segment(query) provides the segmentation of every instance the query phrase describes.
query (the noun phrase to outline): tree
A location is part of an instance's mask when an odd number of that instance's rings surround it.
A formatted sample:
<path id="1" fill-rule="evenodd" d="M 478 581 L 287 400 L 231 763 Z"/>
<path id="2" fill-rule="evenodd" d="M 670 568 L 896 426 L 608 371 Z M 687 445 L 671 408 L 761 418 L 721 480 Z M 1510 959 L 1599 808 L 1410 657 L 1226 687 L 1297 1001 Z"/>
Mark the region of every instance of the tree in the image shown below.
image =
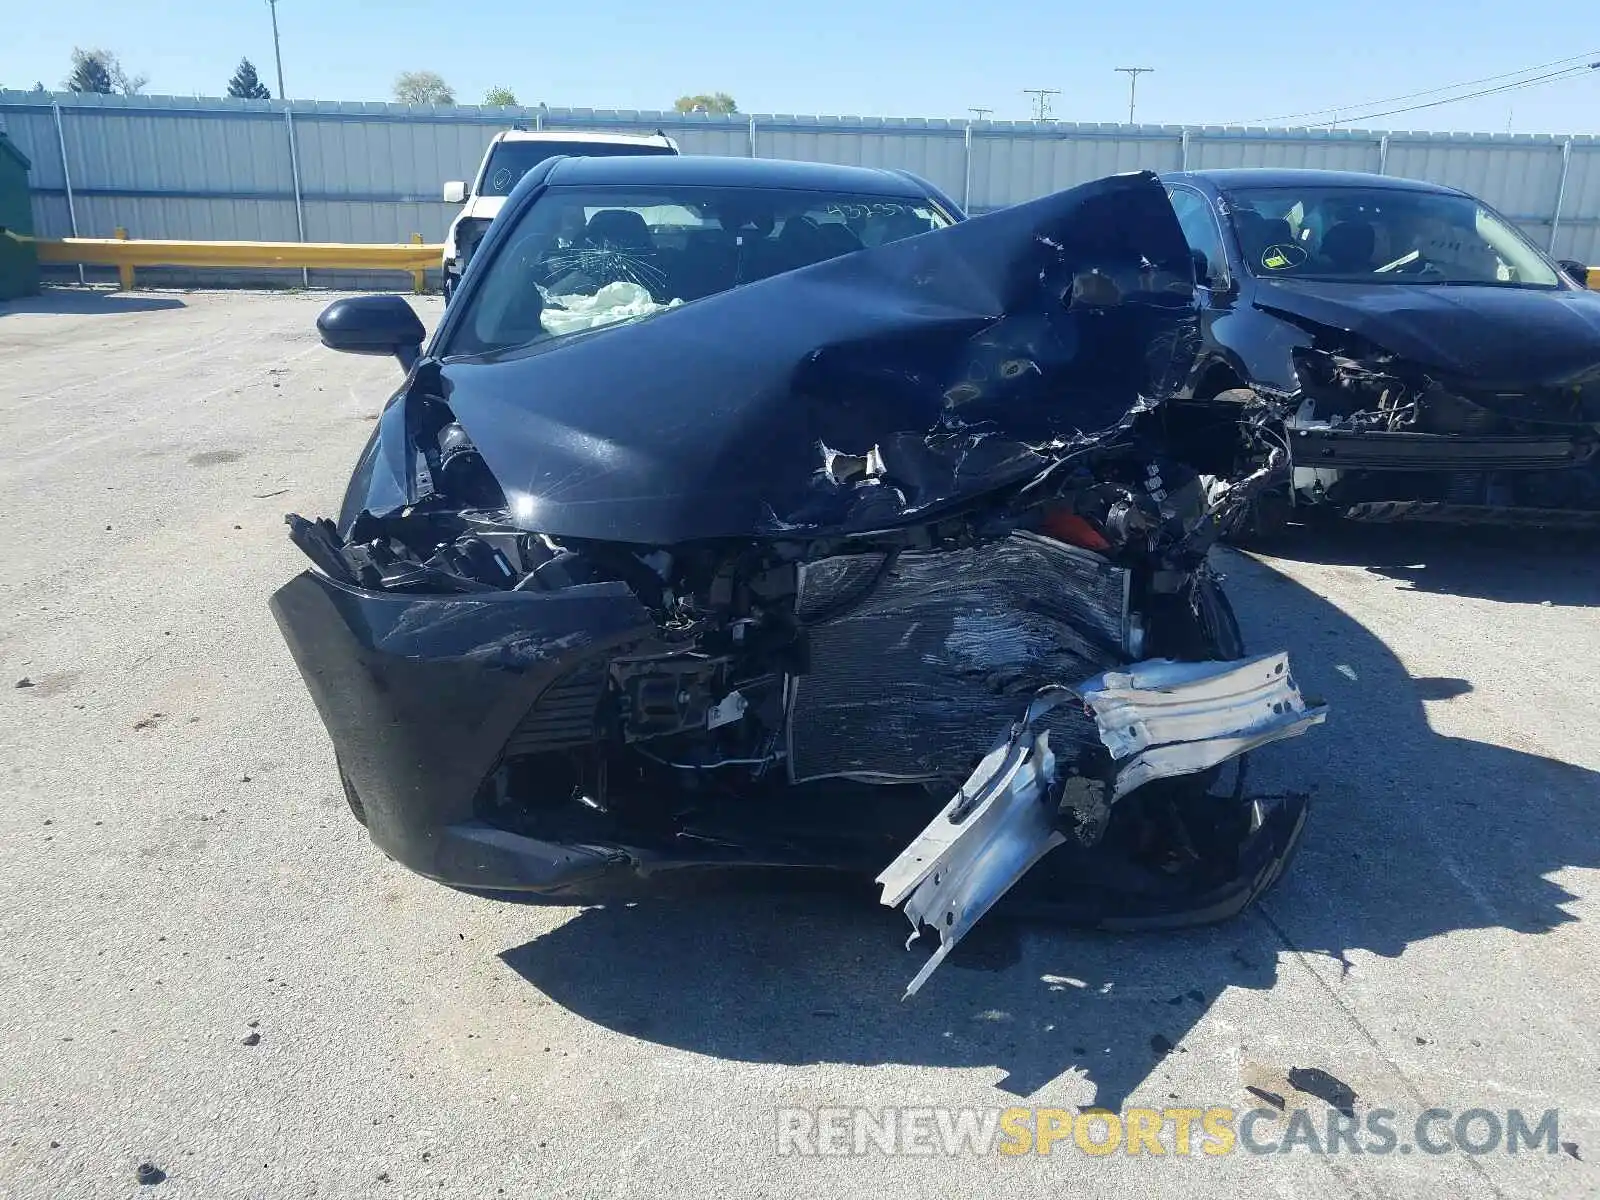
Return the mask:
<path id="1" fill-rule="evenodd" d="M 677 99 L 674 106 L 677 111 L 686 113 L 697 112 L 732 114 L 738 111 L 736 102 L 732 96 L 723 91 L 709 94 L 684 95 Z"/>
<path id="2" fill-rule="evenodd" d="M 271 99 L 271 92 L 259 79 L 257 71 L 248 58 L 242 58 L 227 86 L 226 95 L 235 98 L 260 99 Z"/>
<path id="3" fill-rule="evenodd" d="M 72 71 L 64 82 L 64 88 L 71 92 L 110 94 L 117 91 L 130 96 L 139 94 L 148 82 L 148 76 L 130 74 L 124 69 L 115 53 L 98 48 L 84 49 L 75 47 L 71 54 Z"/>
<path id="4" fill-rule="evenodd" d="M 63 86 L 65 90 L 76 93 L 88 93 L 111 94 L 114 89 L 111 74 L 106 64 L 103 51 L 74 48 L 71 55 L 72 69 Z"/>
<path id="5" fill-rule="evenodd" d="M 508 87 L 495 86 L 488 89 L 485 95 L 483 103 L 489 106 L 517 106 L 519 102 L 514 92 Z"/>
<path id="6" fill-rule="evenodd" d="M 424 70 L 403 72 L 395 79 L 394 94 L 396 102 L 407 104 L 453 105 L 455 101 L 454 91 L 437 72 Z"/>
<path id="7" fill-rule="evenodd" d="M 131 75 L 126 72 L 114 54 L 109 54 L 108 65 L 111 73 L 113 84 L 120 93 L 129 96 L 140 94 L 150 79 L 145 75 Z"/>

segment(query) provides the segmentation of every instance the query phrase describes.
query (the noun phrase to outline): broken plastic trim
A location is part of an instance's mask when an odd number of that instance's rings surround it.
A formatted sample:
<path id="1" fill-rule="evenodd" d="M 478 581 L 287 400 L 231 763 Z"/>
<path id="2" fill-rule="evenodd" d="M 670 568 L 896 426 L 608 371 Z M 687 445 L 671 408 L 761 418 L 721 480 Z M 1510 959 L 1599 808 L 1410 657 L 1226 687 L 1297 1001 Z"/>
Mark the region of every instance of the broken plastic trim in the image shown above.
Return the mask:
<path id="1" fill-rule="evenodd" d="M 907 948 L 926 925 L 936 929 L 941 943 L 909 984 L 904 997 L 914 996 L 963 936 L 1036 862 L 1065 839 L 1047 802 L 1056 774 L 1047 732 L 1032 735 L 1034 722 L 1069 698 L 1078 698 L 1092 709 L 1100 737 L 1116 762 L 1114 799 L 1156 779 L 1200 772 L 1262 745 L 1298 735 L 1326 719 L 1326 706 L 1306 707 L 1283 653 L 1243 660 L 1195 663 L 1151 660 L 1097 676 L 1075 687 L 1056 686 L 1040 690 L 1021 719 L 1002 737 L 944 809 L 878 878 L 884 906 L 902 907 L 914 927 Z"/>

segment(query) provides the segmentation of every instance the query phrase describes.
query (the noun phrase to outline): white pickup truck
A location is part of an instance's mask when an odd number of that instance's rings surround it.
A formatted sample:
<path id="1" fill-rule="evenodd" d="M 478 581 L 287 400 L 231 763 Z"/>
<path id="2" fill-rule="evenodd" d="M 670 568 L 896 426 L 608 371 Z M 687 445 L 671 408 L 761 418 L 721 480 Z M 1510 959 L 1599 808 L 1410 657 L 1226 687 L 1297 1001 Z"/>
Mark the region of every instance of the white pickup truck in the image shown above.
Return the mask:
<path id="1" fill-rule="evenodd" d="M 677 142 L 661 133 L 645 135 L 562 130 L 534 131 L 515 129 L 497 133 L 486 150 L 470 189 L 464 180 L 444 183 L 444 202 L 464 205 L 451 223 L 444 240 L 443 261 L 444 293 L 447 301 L 452 296 L 474 251 L 513 189 L 528 171 L 550 157 L 565 156 L 678 155 Z"/>

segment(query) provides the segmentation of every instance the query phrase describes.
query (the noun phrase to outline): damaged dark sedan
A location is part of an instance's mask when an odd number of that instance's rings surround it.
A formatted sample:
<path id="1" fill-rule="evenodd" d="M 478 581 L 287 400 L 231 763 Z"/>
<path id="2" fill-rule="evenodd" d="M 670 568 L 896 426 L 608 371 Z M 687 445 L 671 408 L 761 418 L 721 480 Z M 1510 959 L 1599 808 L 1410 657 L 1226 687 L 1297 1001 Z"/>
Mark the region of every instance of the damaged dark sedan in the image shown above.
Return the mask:
<path id="1" fill-rule="evenodd" d="M 1124 929 L 1215 920 L 1239 911 L 1277 879 L 1303 832 L 1305 798 L 1249 794 L 1243 756 L 1322 721 L 1280 652 L 1249 656 L 1207 553 L 1219 531 L 1282 463 L 1274 459 L 1234 477 L 1201 476 L 1169 440 L 1164 403 L 1189 375 L 1199 345 L 1190 256 L 1162 185 L 1150 173 L 1115 177 L 967 222 L 889 173 L 766 162 L 663 159 L 563 167 L 519 186 L 431 340 L 400 297 L 340 300 L 318 320 L 328 346 L 398 356 L 408 370 L 357 465 L 338 521 L 290 516 L 291 535 L 314 565 L 273 596 L 273 610 L 332 740 L 347 800 L 378 846 L 407 867 L 452 886 L 589 899 L 664 873 L 728 867 L 821 868 L 878 878 L 883 899 L 939 938 L 912 991 L 1002 894 L 1020 911 Z M 782 261 L 783 244 L 822 247 L 809 264 L 741 277 L 739 261 Z M 583 223 L 630 227 L 629 245 L 584 246 Z"/>
<path id="2" fill-rule="evenodd" d="M 1240 516 L 1240 533 L 1270 533 L 1292 516 L 1334 515 L 1368 521 L 1423 520 L 1517 525 L 1600 526 L 1600 296 L 1581 285 L 1588 268 L 1548 257 L 1507 219 L 1469 194 L 1448 187 L 1384 176 L 1330 171 L 1239 169 L 1162 175 L 1196 261 L 1204 345 L 1179 407 L 1195 457 L 1223 476 L 1282 451 L 1282 477 Z"/>

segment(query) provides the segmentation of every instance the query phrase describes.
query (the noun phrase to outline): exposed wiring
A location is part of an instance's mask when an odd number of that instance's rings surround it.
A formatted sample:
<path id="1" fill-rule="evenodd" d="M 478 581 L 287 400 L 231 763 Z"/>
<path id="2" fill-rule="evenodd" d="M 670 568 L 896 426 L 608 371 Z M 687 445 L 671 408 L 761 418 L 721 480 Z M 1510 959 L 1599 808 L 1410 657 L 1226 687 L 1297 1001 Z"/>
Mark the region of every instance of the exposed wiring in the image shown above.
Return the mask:
<path id="1" fill-rule="evenodd" d="M 693 764 L 670 762 L 636 745 L 632 748 L 641 755 L 662 766 L 680 770 L 709 770 L 732 766 L 765 766 L 782 759 L 784 755 L 781 751 L 763 758 L 743 758 L 723 759 L 713 763 Z"/>

